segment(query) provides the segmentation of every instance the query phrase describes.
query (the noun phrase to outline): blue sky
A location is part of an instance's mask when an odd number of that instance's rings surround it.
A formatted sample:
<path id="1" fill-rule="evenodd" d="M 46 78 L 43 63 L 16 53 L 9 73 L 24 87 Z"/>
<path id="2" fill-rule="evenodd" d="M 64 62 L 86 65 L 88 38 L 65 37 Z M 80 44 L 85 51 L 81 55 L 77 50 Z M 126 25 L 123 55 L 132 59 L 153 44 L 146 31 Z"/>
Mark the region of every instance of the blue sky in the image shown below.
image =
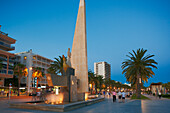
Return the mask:
<path id="1" fill-rule="evenodd" d="M 154 82 L 166 82 L 170 81 L 169 73 L 170 67 L 170 6 L 169 8 L 170 0 L 86 0 L 87 28 L 87 35 L 88 57 L 88 65 L 89 69 L 93 70 L 93 62 L 105 61 L 111 64 L 111 78 L 122 82 L 126 82 L 125 76 L 121 74 L 121 64 L 124 60 L 126 58 L 126 54 L 134 49 L 143 48 L 148 50 L 148 54 L 153 54 L 155 55 L 154 59 L 158 62 L 158 69 L 153 71 L 157 74 L 153 78 L 149 79 L 149 83 Z M 61 55 L 67 53 L 67 49 L 72 47 L 73 38 L 79 3 L 79 0 L 14 0 L 0 0 L 0 9 L 1 13 L 0 20 L 1 30 L 9 34 L 9 35 L 17 40 L 15 52 L 19 52 L 26 51 L 33 48 L 33 52 L 52 59 Z"/>

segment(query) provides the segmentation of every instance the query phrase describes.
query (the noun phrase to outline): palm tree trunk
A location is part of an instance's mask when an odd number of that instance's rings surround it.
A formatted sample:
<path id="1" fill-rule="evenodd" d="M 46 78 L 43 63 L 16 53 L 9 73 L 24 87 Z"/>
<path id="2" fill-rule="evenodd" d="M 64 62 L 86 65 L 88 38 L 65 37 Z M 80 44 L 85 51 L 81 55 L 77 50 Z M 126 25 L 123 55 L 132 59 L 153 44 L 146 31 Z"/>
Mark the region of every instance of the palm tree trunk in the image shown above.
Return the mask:
<path id="1" fill-rule="evenodd" d="M 141 98 L 141 83 L 139 82 L 140 80 L 139 81 L 140 77 L 140 74 L 137 74 L 137 88 L 136 86 L 137 90 L 136 88 L 136 94 L 137 98 Z"/>

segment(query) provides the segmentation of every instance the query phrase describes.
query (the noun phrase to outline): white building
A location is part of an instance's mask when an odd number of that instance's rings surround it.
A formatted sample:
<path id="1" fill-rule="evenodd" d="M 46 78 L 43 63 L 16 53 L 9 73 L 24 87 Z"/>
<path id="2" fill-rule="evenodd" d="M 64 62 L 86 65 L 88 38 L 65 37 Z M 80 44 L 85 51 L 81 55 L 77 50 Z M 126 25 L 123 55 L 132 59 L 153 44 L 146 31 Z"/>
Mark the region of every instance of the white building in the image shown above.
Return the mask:
<path id="1" fill-rule="evenodd" d="M 125 83 L 123 84 L 126 85 L 130 87 L 131 87 L 131 84 Z"/>
<path id="2" fill-rule="evenodd" d="M 15 63 L 20 63 L 26 65 L 26 66 L 28 70 L 28 78 L 26 77 L 22 77 L 21 82 L 21 84 L 26 84 L 26 85 L 28 88 L 28 92 L 30 92 L 30 88 L 34 86 L 33 84 L 34 84 L 32 76 L 32 68 L 35 67 L 41 67 L 44 74 L 48 73 L 47 72 L 47 70 L 50 66 L 50 64 L 54 61 L 49 59 L 34 53 L 32 53 L 32 50 L 27 51 L 29 52 L 25 52 L 15 53 L 16 57 L 15 55 L 16 59 L 15 57 Z M 45 85 L 47 84 L 46 77 L 45 75 L 44 77 L 42 77 L 40 81 L 38 83 L 40 86 Z"/>
<path id="3" fill-rule="evenodd" d="M 95 63 L 94 64 L 94 74 L 98 75 L 102 75 L 103 77 L 103 79 L 109 79 L 111 75 L 111 65 L 106 62 L 97 62 Z"/>

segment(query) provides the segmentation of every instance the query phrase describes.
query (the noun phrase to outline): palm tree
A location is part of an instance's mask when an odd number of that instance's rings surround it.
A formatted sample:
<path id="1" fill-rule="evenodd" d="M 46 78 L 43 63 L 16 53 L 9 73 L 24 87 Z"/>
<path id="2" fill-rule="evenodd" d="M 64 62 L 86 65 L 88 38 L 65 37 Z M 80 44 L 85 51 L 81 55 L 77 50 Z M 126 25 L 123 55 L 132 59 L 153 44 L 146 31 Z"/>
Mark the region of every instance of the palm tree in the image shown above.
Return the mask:
<path id="1" fill-rule="evenodd" d="M 106 88 L 109 87 L 109 93 L 111 89 L 111 79 L 109 78 L 110 79 L 105 79 L 105 82 Z"/>
<path id="2" fill-rule="evenodd" d="M 95 92 L 97 95 L 97 89 L 99 85 L 98 77 L 96 75 L 93 80 L 94 80 L 95 88 Z"/>
<path id="3" fill-rule="evenodd" d="M 27 69 L 25 65 L 18 63 L 20 64 L 15 65 L 14 68 L 14 75 L 17 75 L 18 77 L 18 97 L 20 93 L 19 87 L 20 89 L 20 81 L 22 76 L 27 76 L 28 72 L 27 73 Z"/>
<path id="4" fill-rule="evenodd" d="M 48 70 L 48 73 L 54 74 L 57 73 L 55 74 L 61 73 L 63 76 L 63 57 L 61 56 L 58 57 L 60 58 L 54 58 L 56 61 L 53 62 Z"/>
<path id="5" fill-rule="evenodd" d="M 111 87 L 114 88 L 116 83 L 114 80 L 111 80 Z"/>
<path id="6" fill-rule="evenodd" d="M 122 61 L 122 66 L 121 66 L 123 70 L 122 73 L 123 74 L 125 74 L 125 76 L 128 82 L 129 82 L 133 85 L 134 84 L 136 84 L 136 92 L 137 98 L 141 98 L 141 83 L 144 82 L 148 82 L 148 79 L 154 75 L 155 75 L 153 71 L 152 72 L 152 68 L 156 68 L 156 69 L 158 68 L 154 65 L 158 63 L 153 59 L 149 59 L 155 55 L 146 55 L 145 57 L 145 53 L 148 51 L 143 49 L 138 49 L 136 53 L 133 49 L 133 55 L 130 51 L 129 54 L 132 56 L 127 55 L 125 55 L 131 59 L 126 59 L 123 63 Z"/>
<path id="7" fill-rule="evenodd" d="M 43 74 L 42 69 L 41 67 L 33 67 L 33 75 L 32 73 L 33 78 L 37 78 L 36 88 L 38 88 L 38 82 L 40 78 L 44 76 L 44 72 Z"/>
<path id="8" fill-rule="evenodd" d="M 98 87 L 99 85 L 100 92 L 101 94 L 102 87 L 103 81 L 104 83 L 103 76 L 99 75 L 97 75 Z"/>
<path id="9" fill-rule="evenodd" d="M 92 85 L 90 89 L 91 95 L 92 93 L 93 87 L 95 79 L 95 77 L 94 73 L 90 70 L 88 72 L 88 78 L 89 84 L 91 84 Z"/>

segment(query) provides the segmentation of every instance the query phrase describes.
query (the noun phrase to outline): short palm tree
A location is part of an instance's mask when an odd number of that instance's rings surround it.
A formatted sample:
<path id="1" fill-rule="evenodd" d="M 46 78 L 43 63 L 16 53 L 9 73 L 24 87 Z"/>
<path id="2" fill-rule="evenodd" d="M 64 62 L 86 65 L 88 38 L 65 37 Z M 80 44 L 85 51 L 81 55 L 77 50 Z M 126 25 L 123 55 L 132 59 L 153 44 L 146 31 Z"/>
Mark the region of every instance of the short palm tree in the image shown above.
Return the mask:
<path id="1" fill-rule="evenodd" d="M 122 73 L 123 74 L 125 74 L 125 76 L 128 82 L 129 82 L 133 85 L 136 84 L 136 92 L 137 98 L 141 98 L 141 83 L 144 82 L 148 82 L 148 79 L 154 75 L 155 75 L 153 71 L 152 72 L 152 68 L 156 68 L 156 69 L 158 68 L 154 65 L 158 63 L 153 59 L 150 58 L 154 56 L 155 55 L 146 55 L 145 57 L 145 53 L 148 51 L 143 49 L 138 49 L 136 52 L 133 50 L 132 49 L 133 53 L 129 52 L 130 56 L 129 55 L 125 55 L 131 59 L 126 59 L 123 63 L 122 61 L 122 66 L 121 66 L 123 70 Z"/>
<path id="2" fill-rule="evenodd" d="M 20 85 L 21 77 L 26 76 L 27 76 L 28 72 L 27 73 L 27 69 L 25 65 L 18 63 L 20 64 L 15 65 L 14 68 L 14 75 L 17 75 L 18 77 L 18 97 L 20 93 L 19 87 L 20 89 Z"/>
<path id="3" fill-rule="evenodd" d="M 61 56 L 58 57 L 60 58 L 55 58 L 56 61 L 53 62 L 48 70 L 48 73 L 54 74 L 57 73 L 55 74 L 61 73 L 63 76 L 63 57 Z"/>
<path id="4" fill-rule="evenodd" d="M 33 78 L 37 78 L 36 88 L 38 88 L 38 82 L 40 79 L 40 78 L 44 76 L 44 72 L 43 74 L 42 69 L 41 67 L 35 67 L 33 68 L 33 72 L 32 76 Z"/>

